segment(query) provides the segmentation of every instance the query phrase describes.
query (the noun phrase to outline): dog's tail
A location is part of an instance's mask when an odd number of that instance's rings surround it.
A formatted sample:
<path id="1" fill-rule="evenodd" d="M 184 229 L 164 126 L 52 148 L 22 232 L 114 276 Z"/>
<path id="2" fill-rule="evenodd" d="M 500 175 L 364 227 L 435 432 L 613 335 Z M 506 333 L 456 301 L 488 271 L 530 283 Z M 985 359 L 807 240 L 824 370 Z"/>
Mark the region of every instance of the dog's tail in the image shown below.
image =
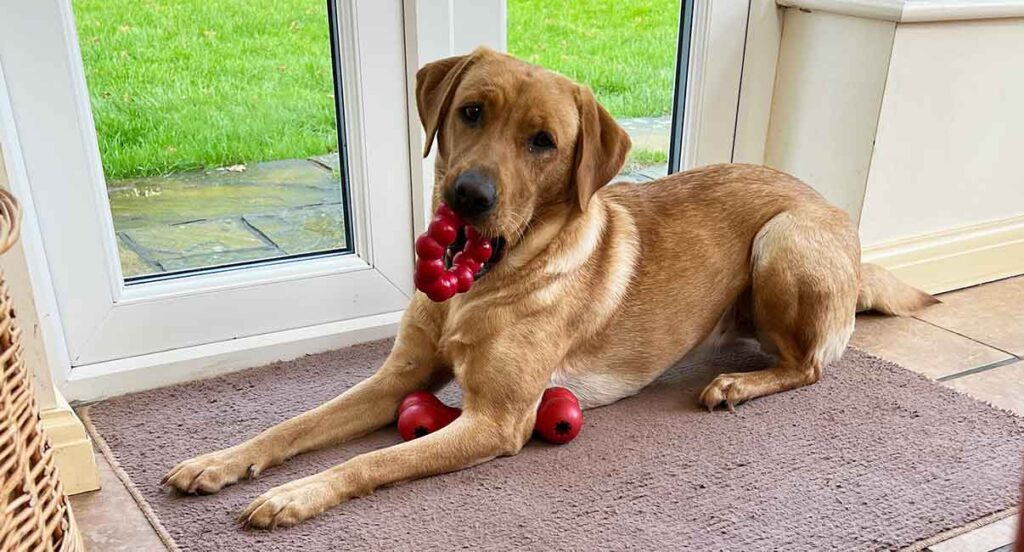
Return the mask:
<path id="1" fill-rule="evenodd" d="M 857 305 L 857 312 L 872 310 L 885 314 L 897 316 L 906 316 L 920 309 L 933 304 L 940 303 L 938 299 L 899 280 L 889 272 L 880 266 L 864 263 L 861 268 L 861 282 Z"/>

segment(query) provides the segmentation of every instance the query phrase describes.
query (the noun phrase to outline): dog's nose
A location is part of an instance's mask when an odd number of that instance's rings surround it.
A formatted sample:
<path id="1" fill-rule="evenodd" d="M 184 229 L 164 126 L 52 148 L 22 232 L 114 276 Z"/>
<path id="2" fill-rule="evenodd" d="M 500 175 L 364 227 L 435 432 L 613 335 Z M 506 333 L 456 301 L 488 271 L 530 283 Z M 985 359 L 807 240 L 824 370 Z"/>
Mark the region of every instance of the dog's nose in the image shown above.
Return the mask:
<path id="1" fill-rule="evenodd" d="M 497 193 L 493 182 L 482 174 L 474 170 L 469 170 L 460 174 L 456 179 L 449 203 L 455 212 L 466 217 L 477 217 L 487 213 L 493 209 L 497 201 Z"/>

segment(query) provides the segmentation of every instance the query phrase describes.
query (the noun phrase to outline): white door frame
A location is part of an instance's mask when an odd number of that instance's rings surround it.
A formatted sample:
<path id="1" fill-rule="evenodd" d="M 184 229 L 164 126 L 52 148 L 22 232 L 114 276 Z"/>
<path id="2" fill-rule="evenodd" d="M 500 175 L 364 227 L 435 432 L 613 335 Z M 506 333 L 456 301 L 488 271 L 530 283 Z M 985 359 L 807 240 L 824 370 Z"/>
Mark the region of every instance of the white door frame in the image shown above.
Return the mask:
<path id="1" fill-rule="evenodd" d="M 121 276 L 93 122 L 69 0 L 2 1 L 4 16 L 0 21 L 0 61 L 4 69 L 10 116 L 0 132 L 6 155 L 15 159 L 11 186 L 35 208 L 28 214 L 39 227 L 48 267 L 35 271 L 50 277 L 36 286 L 52 286 L 61 325 L 64 355 L 54 360 L 55 377 L 70 399 L 86 399 L 160 385 L 279 358 L 281 354 L 390 335 L 412 292 L 412 209 L 407 142 L 403 13 L 398 2 L 338 2 L 350 171 L 355 254 L 333 256 L 126 286 Z"/>
<path id="2" fill-rule="evenodd" d="M 681 171 L 710 164 L 728 162 L 763 163 L 763 147 L 774 79 L 774 65 L 778 50 L 778 38 L 782 27 L 778 25 L 774 0 L 754 0 L 719 2 L 696 0 L 694 6 L 682 134 Z M 755 62 L 747 67 L 745 59 Z M 766 64 L 770 74 L 764 76 Z"/>

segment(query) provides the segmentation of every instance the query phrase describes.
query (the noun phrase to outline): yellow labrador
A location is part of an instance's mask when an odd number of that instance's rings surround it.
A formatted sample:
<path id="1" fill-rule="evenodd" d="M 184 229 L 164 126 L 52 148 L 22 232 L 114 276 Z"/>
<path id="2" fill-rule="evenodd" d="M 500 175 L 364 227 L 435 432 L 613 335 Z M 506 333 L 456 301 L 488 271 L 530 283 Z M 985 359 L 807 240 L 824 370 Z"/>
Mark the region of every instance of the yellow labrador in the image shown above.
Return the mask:
<path id="1" fill-rule="evenodd" d="M 333 400 L 235 446 L 179 463 L 163 480 L 178 491 L 211 493 L 306 451 L 342 443 L 394 422 L 399 401 L 414 389 L 436 389 L 454 378 L 464 391 L 463 415 L 445 429 L 415 440 L 359 456 L 329 470 L 274 488 L 258 497 L 240 516 L 245 525 L 260 527 L 290 526 L 384 485 L 465 468 L 499 456 L 516 454 L 530 437 L 539 398 L 546 386 L 562 385 L 574 390 L 585 408 L 605 405 L 636 393 L 702 342 L 730 336 L 755 336 L 778 360 L 770 369 L 717 376 L 698 398 L 710 410 L 816 382 L 827 364 L 841 356 L 853 331 L 856 310 L 872 309 L 902 315 L 936 301 L 877 267 L 861 264 L 857 233 L 847 216 L 794 177 L 769 168 L 747 165 L 718 165 L 677 174 L 649 183 L 605 186 L 620 171 L 630 147 L 629 137 L 587 89 L 544 69 L 485 49 L 425 65 L 417 74 L 417 102 L 428 143 L 437 142 L 434 207 L 443 199 L 487 236 L 500 252 L 469 292 L 438 304 L 417 293 L 406 311 L 393 350 L 378 372 Z"/>

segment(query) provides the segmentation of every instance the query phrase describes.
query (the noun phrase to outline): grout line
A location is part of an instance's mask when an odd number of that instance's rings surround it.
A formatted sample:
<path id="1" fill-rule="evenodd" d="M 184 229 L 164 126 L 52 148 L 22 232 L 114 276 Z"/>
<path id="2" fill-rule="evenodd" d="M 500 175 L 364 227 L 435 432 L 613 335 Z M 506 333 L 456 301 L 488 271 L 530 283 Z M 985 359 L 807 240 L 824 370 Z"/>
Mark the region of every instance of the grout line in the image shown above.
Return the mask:
<path id="1" fill-rule="evenodd" d="M 247 220 L 244 214 L 238 217 L 244 227 L 248 229 L 250 232 L 254 233 L 259 240 L 264 242 L 265 245 L 269 246 L 284 255 L 288 254 L 275 242 L 261 230 Z"/>
<path id="2" fill-rule="evenodd" d="M 306 158 L 305 160 L 325 170 L 333 176 L 335 169 L 328 164 L 317 159 L 311 158 Z"/>
<path id="3" fill-rule="evenodd" d="M 984 346 L 1001 352 L 1019 360 L 1022 358 L 1011 352 L 981 341 L 969 336 L 951 329 L 944 327 L 917 316 L 912 316 L 913 319 L 923 322 L 937 328 L 959 336 Z"/>
<path id="4" fill-rule="evenodd" d="M 1015 356 L 1009 358 L 980 366 L 938 378 L 937 381 L 942 382 L 953 380 L 987 371 L 1011 364 L 1021 361 L 1021 359 Z"/>
<path id="5" fill-rule="evenodd" d="M 158 272 L 164 272 L 165 269 L 159 261 L 153 260 L 145 253 L 145 249 L 133 240 L 127 233 L 122 231 L 123 232 L 116 232 L 117 235 L 129 250 L 133 252 L 146 264 L 152 269 Z"/>

